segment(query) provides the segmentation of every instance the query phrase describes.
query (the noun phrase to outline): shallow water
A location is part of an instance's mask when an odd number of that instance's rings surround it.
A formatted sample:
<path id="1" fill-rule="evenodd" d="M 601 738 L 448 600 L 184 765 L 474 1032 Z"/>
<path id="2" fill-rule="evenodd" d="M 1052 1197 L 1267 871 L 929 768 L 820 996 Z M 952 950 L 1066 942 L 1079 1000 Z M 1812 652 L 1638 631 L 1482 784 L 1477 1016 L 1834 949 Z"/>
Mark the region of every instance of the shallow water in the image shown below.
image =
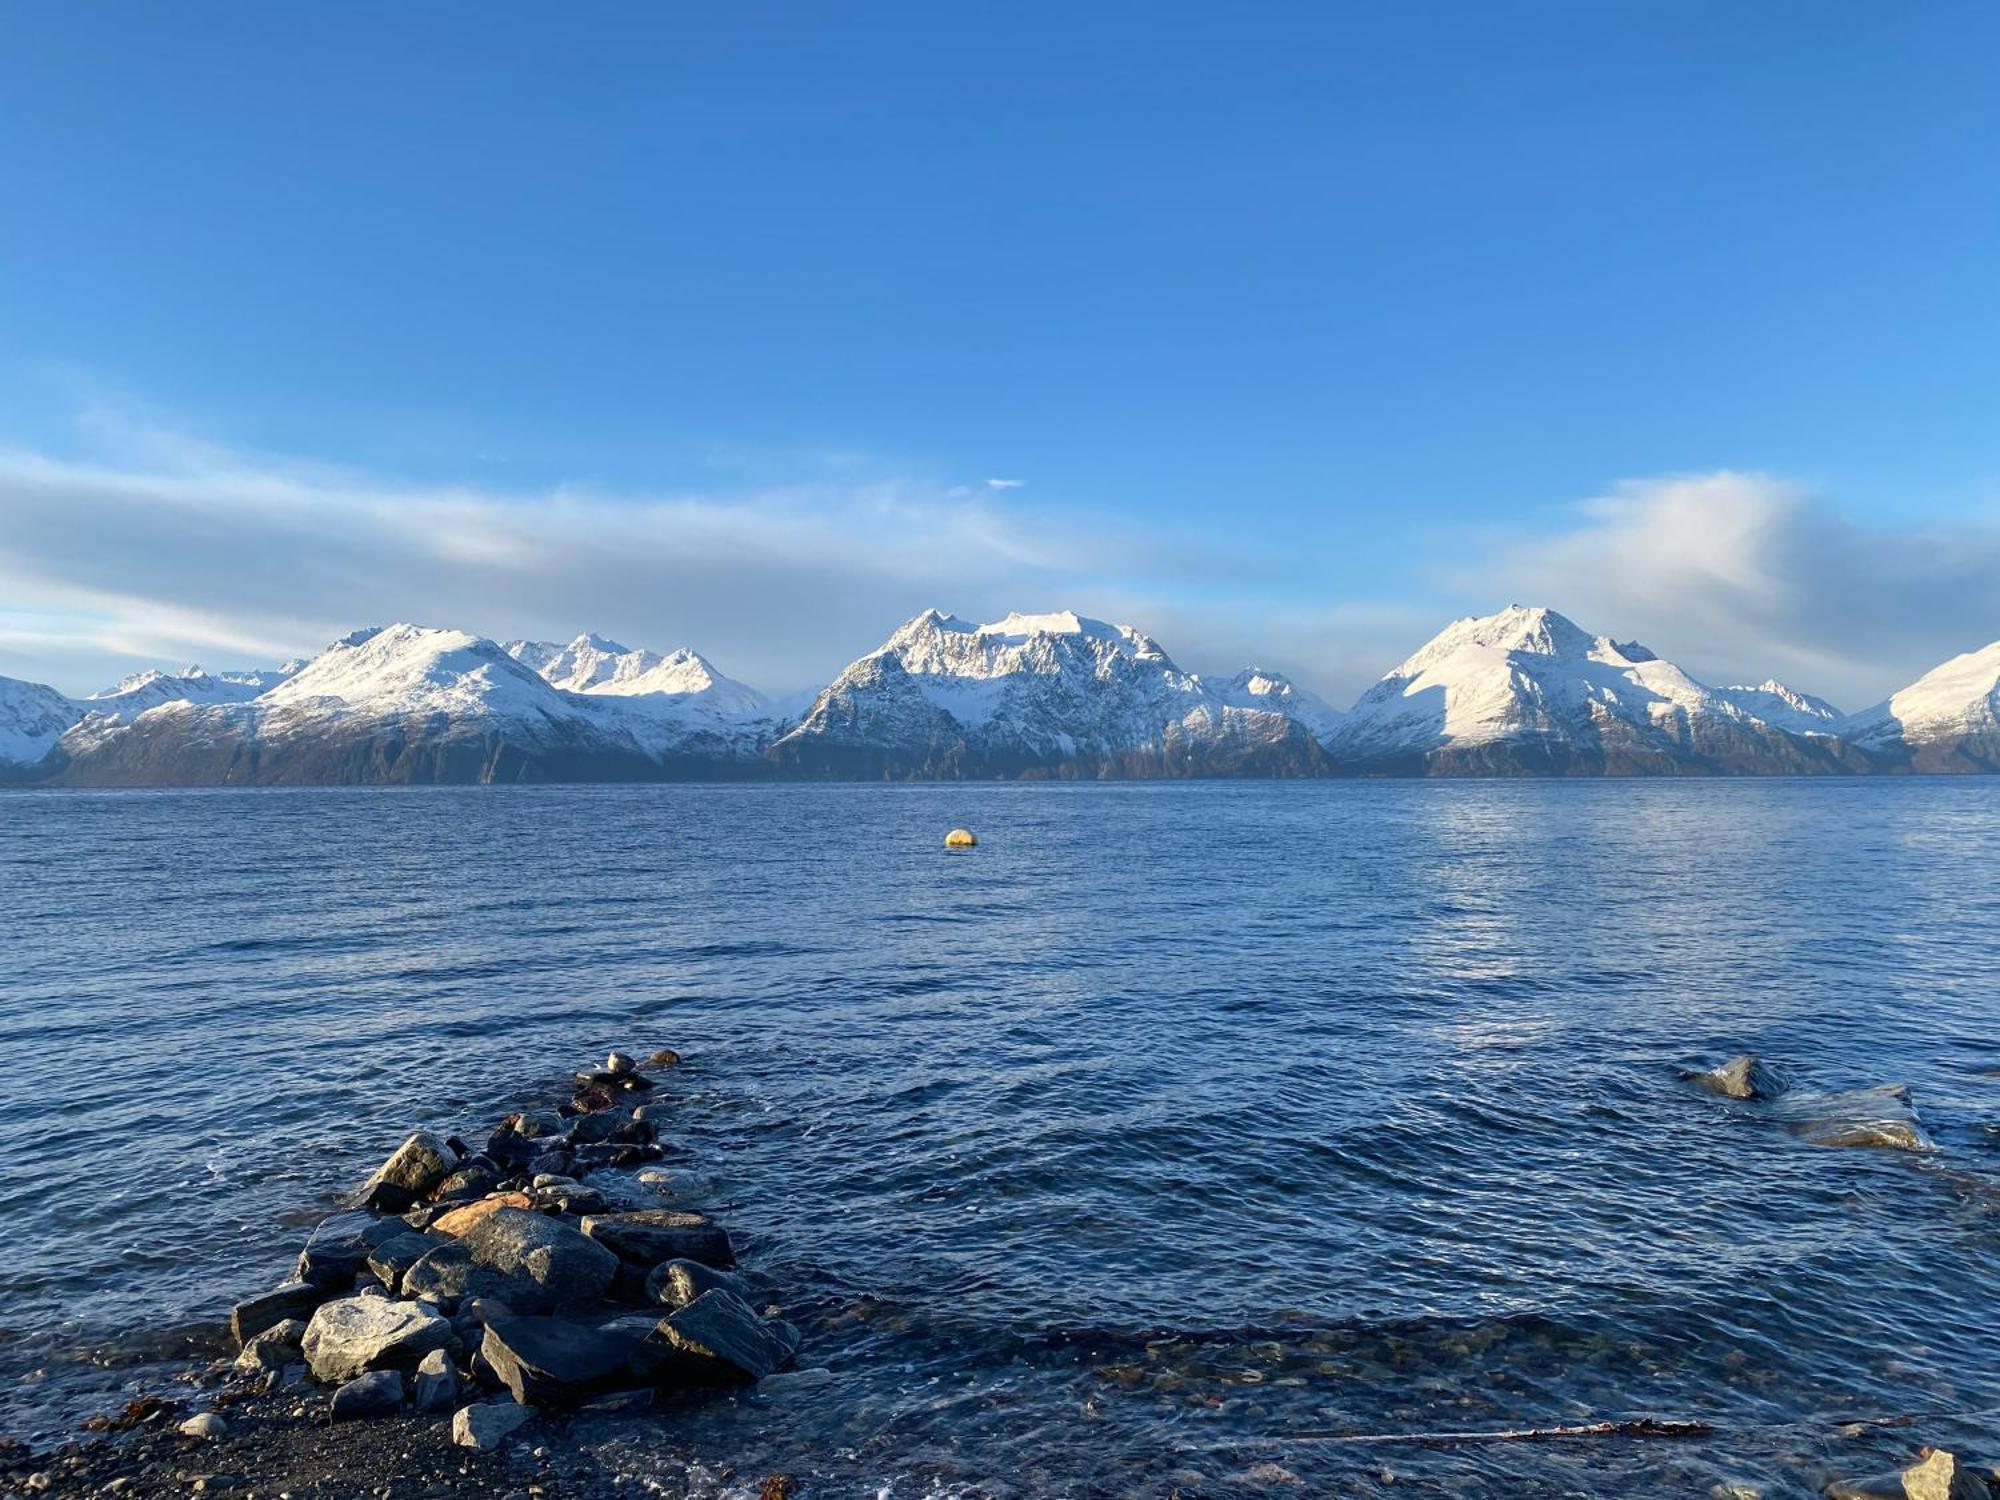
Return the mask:
<path id="1" fill-rule="evenodd" d="M 722 1212 L 829 1374 L 669 1418 L 681 1455 L 926 1490 L 1110 1493 L 1221 1486 L 1263 1462 L 1347 1493 L 1699 1494 L 1724 1478 L 1790 1494 L 1931 1440 L 2000 1454 L 2000 781 L 683 787 L 20 794 L 0 798 L 0 1201 L 12 1252 L 0 1262 L 0 1387 L 31 1371 L 0 1427 L 44 1433 L 150 1374 L 126 1363 L 206 1335 L 231 1301 L 281 1276 L 306 1223 L 414 1124 L 476 1129 L 609 1045 L 685 1052 L 667 1096 Z M 1908 1082 L 1939 1150 L 1927 1155 L 1810 1147 L 1762 1111 L 1684 1085 L 1676 1068 L 1748 1048 L 1783 1063 L 1806 1088 Z M 1406 1436 L 1651 1415 L 1713 1423 L 1699 1440 L 1413 1445 Z M 1840 1439 L 1837 1421 L 1924 1412 L 1912 1428 Z M 946 855 L 941 834 L 961 822 L 982 836 L 973 854 Z"/>

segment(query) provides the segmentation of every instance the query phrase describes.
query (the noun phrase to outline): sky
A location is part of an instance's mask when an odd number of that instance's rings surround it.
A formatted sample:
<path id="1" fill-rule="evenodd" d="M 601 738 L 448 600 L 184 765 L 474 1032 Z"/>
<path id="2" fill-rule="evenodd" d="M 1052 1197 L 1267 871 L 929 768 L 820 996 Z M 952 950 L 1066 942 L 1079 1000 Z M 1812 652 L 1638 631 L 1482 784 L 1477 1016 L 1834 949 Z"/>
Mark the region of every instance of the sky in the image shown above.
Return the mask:
<path id="1" fill-rule="evenodd" d="M 2000 16 L 1990 4 L 1355 4 L 350 5 L 0 3 L 0 672 L 84 693 L 146 666 L 267 664 L 388 619 L 553 639 L 592 629 L 638 646 L 694 645 L 730 674 L 782 693 L 823 681 L 927 605 L 976 619 L 1065 607 L 1139 626 L 1193 670 L 1278 669 L 1343 703 L 1455 616 L 1538 602 L 1721 682 L 1777 676 L 1856 708 L 2000 632 Z"/>

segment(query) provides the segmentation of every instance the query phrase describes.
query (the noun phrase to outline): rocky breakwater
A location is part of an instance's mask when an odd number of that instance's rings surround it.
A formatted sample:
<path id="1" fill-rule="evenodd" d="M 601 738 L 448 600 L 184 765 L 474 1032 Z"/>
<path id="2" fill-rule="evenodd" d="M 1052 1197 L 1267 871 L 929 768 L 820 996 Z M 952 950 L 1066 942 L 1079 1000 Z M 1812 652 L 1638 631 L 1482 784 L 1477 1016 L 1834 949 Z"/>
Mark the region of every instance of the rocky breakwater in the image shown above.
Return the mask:
<path id="1" fill-rule="evenodd" d="M 289 1281 L 237 1304 L 231 1315 L 236 1377 L 269 1389 L 312 1382 L 331 1391 L 327 1414 L 335 1423 L 417 1411 L 449 1419 L 452 1441 L 477 1450 L 497 1446 L 544 1407 L 645 1409 L 663 1392 L 698 1392 L 753 1382 L 793 1363 L 802 1338 L 793 1325 L 758 1311 L 752 1282 L 738 1271 L 729 1231 L 700 1212 L 669 1206 L 617 1170 L 662 1161 L 654 1083 L 633 1058 L 614 1052 L 603 1067 L 578 1074 L 571 1098 L 556 1109 L 509 1114 L 475 1151 L 460 1140 L 419 1130 L 397 1147 L 358 1191 L 352 1207 L 329 1217 L 310 1233 Z M 678 1063 L 671 1052 L 649 1058 L 648 1068 Z"/>
<path id="2" fill-rule="evenodd" d="M 654 1086 L 632 1058 L 614 1052 L 602 1068 L 578 1075 L 572 1099 L 555 1111 L 517 1113 L 501 1121 L 478 1151 L 421 1131 L 407 1138 L 362 1187 L 354 1210 L 329 1218 L 308 1239 L 291 1282 L 236 1307 L 231 1328 L 243 1344 L 239 1363 L 281 1381 L 295 1358 L 314 1381 L 335 1387 L 330 1411 L 336 1420 L 404 1408 L 452 1413 L 453 1439 L 474 1448 L 497 1441 L 542 1406 L 572 1406 L 606 1397 L 642 1406 L 660 1389 L 702 1388 L 754 1381 L 791 1363 L 801 1341 L 794 1327 L 756 1312 L 726 1229 L 698 1211 L 649 1206 L 628 1188 L 591 1185 L 592 1173 L 661 1160 L 655 1107 L 644 1103 Z"/>

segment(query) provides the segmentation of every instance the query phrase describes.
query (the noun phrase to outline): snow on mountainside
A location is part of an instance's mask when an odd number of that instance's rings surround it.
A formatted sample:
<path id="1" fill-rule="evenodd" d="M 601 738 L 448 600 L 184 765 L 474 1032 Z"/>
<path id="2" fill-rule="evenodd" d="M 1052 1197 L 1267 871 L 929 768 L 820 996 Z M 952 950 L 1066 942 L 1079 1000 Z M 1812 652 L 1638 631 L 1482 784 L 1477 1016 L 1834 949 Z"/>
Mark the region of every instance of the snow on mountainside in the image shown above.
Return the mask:
<path id="1" fill-rule="evenodd" d="M 168 703 L 243 703 L 284 682 L 305 664 L 296 660 L 276 670 L 209 673 L 194 664 L 175 675 L 153 670 L 129 676 L 113 687 L 77 702 L 82 711 L 125 718 Z"/>
<path id="2" fill-rule="evenodd" d="M 801 723 L 772 747 L 772 759 L 782 768 L 819 774 L 983 776 L 1029 774 L 1104 775 L 1188 775 L 1257 769 L 1272 774 L 1308 774 L 1323 768 L 1317 745 L 1307 728 L 1279 711 L 1236 703 L 1177 666 L 1154 640 L 1137 631 L 1067 612 L 1011 615 L 979 626 L 931 609 L 907 621 L 880 648 L 850 665 L 819 695 Z"/>
<path id="3" fill-rule="evenodd" d="M 1756 687 L 1730 686 L 1712 690 L 1716 697 L 1757 718 L 1793 733 L 1808 734 L 1832 734 L 1843 716 L 1840 711 L 1824 699 L 1798 691 L 1773 678 Z"/>
<path id="4" fill-rule="evenodd" d="M 1981 649 L 1952 658 L 1880 704 L 1852 716 L 1839 726 L 1839 732 L 1859 749 L 1894 768 L 1933 772 L 2000 771 L 2000 640 Z"/>
<path id="5" fill-rule="evenodd" d="M 1222 701 L 1230 706 L 1281 713 L 1303 724 L 1315 738 L 1323 741 L 1346 715 L 1309 691 L 1299 687 L 1282 674 L 1253 667 L 1245 670 L 1215 688 Z"/>
<path id="6" fill-rule="evenodd" d="M 72 701 L 48 686 L 9 678 L 0 678 L 0 772 L 15 773 L 40 764 L 57 746 L 61 737 L 76 721 L 79 713 Z"/>
<path id="7" fill-rule="evenodd" d="M 521 640 L 507 643 L 505 650 L 555 686 L 570 692 L 632 697 L 659 694 L 686 701 L 699 697 L 709 712 L 718 717 L 753 718 L 770 714 L 771 702 L 756 689 L 721 674 L 707 659 L 685 646 L 664 655 L 641 649 L 632 649 L 593 634 L 583 634 L 566 645 Z"/>
<path id="8" fill-rule="evenodd" d="M 72 762 L 63 774 L 72 781 L 403 781 L 527 779 L 613 780 L 727 774 L 730 767 L 753 762 L 776 728 L 727 713 L 721 704 L 762 702 L 752 691 L 714 673 L 709 683 L 737 690 L 724 696 L 692 686 L 708 670 L 689 652 L 685 660 L 653 659 L 635 676 L 674 681 L 687 691 L 601 689 L 592 693 L 567 692 L 492 640 L 459 631 L 399 624 L 353 632 L 264 692 L 238 701 L 169 701 L 137 714 L 88 715 L 63 741 Z"/>
<path id="9" fill-rule="evenodd" d="M 1551 609 L 1516 605 L 1489 616 L 1457 620 L 1365 693 L 1328 738 L 1327 748 L 1342 769 L 1445 774 L 1794 772 L 1839 769 L 1828 747 L 1788 733 L 1636 644 L 1590 634 Z"/>

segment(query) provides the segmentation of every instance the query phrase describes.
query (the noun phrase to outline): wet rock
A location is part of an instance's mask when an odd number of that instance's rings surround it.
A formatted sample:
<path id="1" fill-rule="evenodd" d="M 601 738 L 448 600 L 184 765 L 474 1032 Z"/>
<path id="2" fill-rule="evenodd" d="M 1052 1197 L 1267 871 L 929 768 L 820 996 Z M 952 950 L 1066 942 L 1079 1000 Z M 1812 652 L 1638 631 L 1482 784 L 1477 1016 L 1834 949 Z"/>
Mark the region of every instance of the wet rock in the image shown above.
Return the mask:
<path id="1" fill-rule="evenodd" d="M 758 1380 L 791 1364 L 802 1342 L 797 1329 L 782 1321 L 760 1319 L 747 1303 L 729 1291 L 718 1289 L 707 1292 L 666 1317 L 656 1327 L 654 1339 L 670 1353 L 673 1370 L 692 1381 L 722 1383 Z"/>
<path id="2" fill-rule="evenodd" d="M 618 1094 L 650 1091 L 654 1086 L 651 1080 L 636 1071 L 621 1071 L 601 1070 L 576 1074 L 576 1088 L 578 1096 L 590 1090 L 605 1093 L 615 1098 Z"/>
<path id="3" fill-rule="evenodd" d="M 367 1257 L 374 1245 L 408 1229 L 400 1220 L 382 1218 L 362 1210 L 352 1210 L 329 1216 L 313 1230 L 300 1256 L 292 1279 L 319 1287 L 345 1289 L 364 1268 Z"/>
<path id="4" fill-rule="evenodd" d="M 535 1207 L 539 1212 L 577 1217 L 607 1212 L 614 1207 L 612 1199 L 601 1190 L 566 1179 L 562 1179 L 546 1187 L 536 1187 L 531 1194 Z"/>
<path id="5" fill-rule="evenodd" d="M 427 1353 L 417 1366 L 412 1392 L 413 1405 L 418 1412 L 441 1413 L 453 1411 L 459 1404 L 461 1388 L 458 1372 L 443 1348 Z"/>
<path id="6" fill-rule="evenodd" d="M 534 1412 L 530 1408 L 512 1401 L 475 1403 L 458 1410 L 452 1419 L 452 1439 L 455 1444 L 483 1451 L 498 1448 L 507 1437 L 532 1418 Z"/>
<path id="7" fill-rule="evenodd" d="M 1822 1493 L 1829 1500 L 1906 1500 L 1901 1475 L 1893 1473 L 1862 1480 L 1837 1481 L 1824 1487 Z"/>
<path id="8" fill-rule="evenodd" d="M 391 1237 L 375 1247 L 367 1259 L 367 1267 L 393 1295 L 401 1288 L 406 1271 L 442 1242 L 430 1235 L 413 1232 L 408 1232 Z"/>
<path id="9" fill-rule="evenodd" d="M 206 1440 L 218 1439 L 228 1434 L 228 1423 L 218 1414 L 211 1412 L 202 1412 L 191 1416 L 179 1424 L 178 1431 L 185 1436 Z"/>
<path id="10" fill-rule="evenodd" d="M 1779 1101 L 1775 1112 L 1784 1124 L 1807 1143 L 1826 1147 L 1879 1148 L 1923 1151 L 1935 1149 L 1918 1118 L 1906 1085 L 1885 1085 L 1879 1087 L 1835 1093 L 1789 1095 Z"/>
<path id="11" fill-rule="evenodd" d="M 1783 1091 L 1783 1083 L 1775 1073 L 1750 1054 L 1740 1054 L 1713 1070 L 1686 1074 L 1690 1080 L 1720 1095 L 1737 1100 L 1773 1099 Z"/>
<path id="12" fill-rule="evenodd" d="M 546 1295 L 533 1280 L 479 1264 L 464 1243 L 446 1240 L 409 1268 L 402 1281 L 405 1296 L 445 1306 L 470 1301 L 492 1299 L 511 1300 L 526 1310 L 545 1311 Z"/>
<path id="13" fill-rule="evenodd" d="M 1953 1454 L 1942 1449 L 1924 1448 L 1916 1464 L 1902 1471 L 1900 1477 L 1906 1500 L 1989 1500 L 1991 1492 L 1985 1480 L 1967 1466 L 1960 1464 Z"/>
<path id="14" fill-rule="evenodd" d="M 491 1195 L 445 1212 L 431 1221 L 429 1228 L 432 1234 L 457 1238 L 489 1215 L 501 1209 L 529 1210 L 533 1205 L 528 1194 L 520 1192 L 504 1192 Z"/>
<path id="15" fill-rule="evenodd" d="M 323 1382 L 343 1382 L 374 1369 L 410 1370 L 431 1350 L 447 1347 L 453 1336 L 449 1321 L 421 1303 L 396 1301 L 381 1297 L 356 1296 L 328 1302 L 315 1311 L 302 1340 L 303 1353 L 314 1377 Z"/>
<path id="16" fill-rule="evenodd" d="M 685 1307 L 709 1291 L 725 1290 L 749 1303 L 751 1293 L 747 1281 L 740 1275 L 686 1259 L 676 1259 L 657 1264 L 647 1276 L 644 1286 L 646 1300 L 674 1309 Z"/>
<path id="17" fill-rule="evenodd" d="M 245 1343 L 235 1361 L 235 1368 L 246 1371 L 277 1370 L 303 1359 L 302 1342 L 307 1325 L 302 1319 L 292 1318 L 275 1324 L 257 1334 Z"/>
<path id="18" fill-rule="evenodd" d="M 661 1197 L 675 1201 L 687 1201 L 709 1197 L 715 1192 L 715 1180 L 701 1172 L 683 1168 L 650 1167 L 640 1171 L 637 1176 L 638 1183 Z"/>
<path id="19" fill-rule="evenodd" d="M 535 1177 L 544 1176 L 569 1177 L 574 1172 L 577 1158 L 565 1144 L 557 1148 L 548 1150 L 531 1158 L 527 1164 L 526 1171 L 531 1180 Z"/>
<path id="20" fill-rule="evenodd" d="M 480 1198 L 491 1192 L 499 1185 L 501 1174 L 498 1164 L 482 1156 L 472 1158 L 445 1177 L 433 1192 L 435 1200 L 442 1202 L 462 1202 Z"/>
<path id="21" fill-rule="evenodd" d="M 330 1415 L 333 1422 L 388 1415 L 401 1409 L 405 1393 L 404 1376 L 398 1371 L 383 1369 L 364 1373 L 341 1385 L 332 1398 Z"/>
<path id="22" fill-rule="evenodd" d="M 426 1131 L 410 1135 L 375 1172 L 361 1190 L 359 1200 L 363 1205 L 392 1213 L 400 1213 L 425 1196 L 457 1168 L 457 1159 L 445 1141 Z"/>
<path id="23" fill-rule="evenodd" d="M 662 1068 L 678 1066 L 682 1060 L 679 1053 L 671 1049 L 660 1049 L 649 1056 L 646 1060 L 648 1066 L 656 1068 Z"/>
<path id="24" fill-rule="evenodd" d="M 689 1260 L 721 1269 L 733 1268 L 736 1260 L 726 1231 L 697 1212 L 666 1209 L 641 1209 L 617 1213 L 586 1216 L 582 1221 L 582 1233 L 614 1252 L 621 1259 L 647 1268 L 668 1260 Z"/>
<path id="25" fill-rule="evenodd" d="M 562 1135 L 566 1127 L 565 1122 L 559 1113 L 550 1110 L 523 1111 L 509 1117 L 506 1123 L 513 1133 L 525 1139 L 531 1140 Z"/>
<path id="26" fill-rule="evenodd" d="M 630 1384 L 645 1374 L 652 1362 L 645 1342 L 652 1326 L 648 1318 L 628 1319 L 602 1324 L 552 1317 L 522 1317 L 496 1320 L 488 1325 L 481 1348 L 483 1359 L 518 1402 L 528 1405 L 571 1405 L 587 1395 Z"/>
<path id="27" fill-rule="evenodd" d="M 459 1238 L 477 1264 L 529 1280 L 542 1291 L 542 1300 L 549 1308 L 576 1305 L 595 1300 L 607 1290 L 618 1269 L 618 1256 L 568 1225 L 543 1215 L 514 1209 L 503 1209 L 490 1213 Z M 497 1293 L 519 1306 L 517 1298 Z"/>
<path id="28" fill-rule="evenodd" d="M 580 1114 L 571 1122 L 566 1138 L 572 1145 L 588 1145 L 604 1140 L 629 1120 L 617 1109 L 606 1109 L 599 1112 Z"/>
<path id="29" fill-rule="evenodd" d="M 240 1346 L 245 1346 L 258 1335 L 285 1321 L 307 1318 L 328 1295 L 325 1289 L 305 1280 L 288 1282 L 237 1304 L 231 1311 L 230 1328 L 232 1336 Z"/>
<path id="30" fill-rule="evenodd" d="M 612 1075 L 623 1075 L 637 1073 L 637 1062 L 627 1054 L 613 1050 L 608 1056 L 603 1071 Z"/>

